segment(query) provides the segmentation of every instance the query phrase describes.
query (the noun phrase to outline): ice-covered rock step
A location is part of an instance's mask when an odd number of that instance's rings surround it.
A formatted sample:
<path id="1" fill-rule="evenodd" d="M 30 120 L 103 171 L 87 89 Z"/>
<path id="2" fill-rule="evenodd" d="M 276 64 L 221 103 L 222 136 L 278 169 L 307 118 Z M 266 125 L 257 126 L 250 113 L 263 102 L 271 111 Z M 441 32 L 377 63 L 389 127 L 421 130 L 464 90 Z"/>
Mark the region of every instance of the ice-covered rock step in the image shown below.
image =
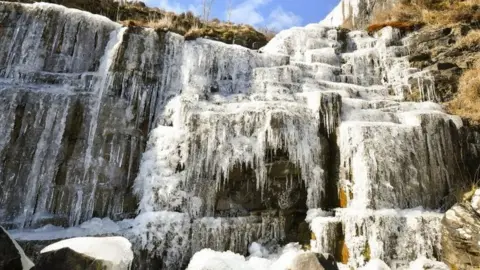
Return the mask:
<path id="1" fill-rule="evenodd" d="M 358 209 L 407 208 L 422 206 L 431 209 L 438 209 L 449 203 L 446 195 L 451 193 L 460 184 L 455 179 L 459 169 L 455 162 L 461 157 L 452 155 L 459 147 L 457 126 L 446 114 L 440 113 L 414 112 L 404 112 L 397 115 L 401 123 L 385 122 L 350 121 L 342 122 L 338 129 L 338 143 L 340 150 L 340 186 L 345 198 L 345 204 L 349 207 Z"/>
<path id="2" fill-rule="evenodd" d="M 296 62 L 291 62 L 291 66 L 292 65 L 299 67 L 302 71 L 304 76 L 313 78 L 318 73 L 330 73 L 336 75 L 340 75 L 341 71 L 342 71 L 340 67 L 338 66 L 332 65 L 325 63 L 316 63 Z"/>
<path id="3" fill-rule="evenodd" d="M 347 33 L 347 51 L 353 51 L 361 49 L 371 48 L 376 46 L 378 40 L 375 38 L 371 36 L 369 36 L 367 32 L 358 30 L 356 31 L 351 31 Z"/>
<path id="4" fill-rule="evenodd" d="M 394 209 L 374 210 L 338 209 L 334 216 L 319 216 L 309 219 L 310 227 L 315 237 L 312 242 L 312 249 L 317 252 L 334 254 L 337 260 L 347 262 L 350 267 L 356 268 L 365 264 L 368 260 L 377 259 L 383 260 L 393 269 L 404 266 L 420 257 L 425 257 L 431 259 L 439 259 L 441 247 L 440 235 L 442 213 L 434 211 L 428 211 L 419 208 L 400 210 Z"/>
<path id="5" fill-rule="evenodd" d="M 254 81 L 261 82 L 269 82 L 292 83 L 299 83 L 302 76 L 302 71 L 299 67 L 292 65 L 288 65 L 284 66 L 272 67 L 259 68 L 255 68 L 253 73 Z"/>
<path id="6" fill-rule="evenodd" d="M 396 97 L 389 96 L 389 92 L 387 88 L 381 85 L 369 86 L 369 87 L 352 84 L 336 82 L 321 80 L 311 81 L 302 84 L 302 88 L 304 92 L 319 91 L 333 91 L 337 92 L 343 96 L 341 97 L 352 98 L 360 98 L 368 100 L 374 100 L 393 99 Z"/>
<path id="7" fill-rule="evenodd" d="M 281 82 L 277 81 L 278 82 L 272 81 L 263 81 L 259 82 L 255 82 L 250 90 L 250 94 L 267 94 L 272 95 L 276 94 L 283 95 L 291 95 L 295 93 L 298 93 L 302 91 L 302 84 L 298 83 Z M 288 97 L 283 97 L 279 96 L 276 98 L 281 99 L 286 98 L 291 99 Z"/>
<path id="8" fill-rule="evenodd" d="M 404 57 L 408 56 L 410 52 L 408 47 L 407 46 L 399 45 L 394 45 L 396 46 L 391 46 L 387 47 L 387 52 L 386 52 L 388 57 Z"/>
<path id="9" fill-rule="evenodd" d="M 323 63 L 335 66 L 340 66 L 341 60 L 341 59 L 337 53 L 336 54 L 335 48 L 323 48 L 319 49 L 307 50 L 305 53 L 305 62 L 310 63 Z"/>
<path id="10" fill-rule="evenodd" d="M 380 85 L 382 81 L 375 76 L 371 76 L 357 75 L 359 76 L 353 75 L 340 75 L 338 81 L 339 82 L 353 84 L 367 86 L 376 85 Z"/>
<path id="11" fill-rule="evenodd" d="M 19 71 L 11 83 L 18 82 L 22 84 L 29 84 L 43 86 L 47 87 L 52 86 L 64 87 L 70 90 L 74 91 L 78 91 L 85 92 L 85 90 L 92 91 L 96 81 L 100 79 L 99 75 L 93 72 L 77 73 L 64 73 L 44 72 L 38 71 L 40 72 L 28 72 L 24 73 Z"/>
<path id="12" fill-rule="evenodd" d="M 229 218 L 225 217 L 220 217 L 216 218 L 210 217 L 201 218 L 193 221 L 192 228 L 192 254 L 205 248 L 209 248 L 218 251 L 230 251 L 246 255 L 250 244 L 254 242 L 265 241 L 275 241 L 280 242 L 284 240 L 286 236 L 285 217 L 283 216 L 268 215 L 268 211 L 259 216 L 233 217 Z"/>
<path id="13" fill-rule="evenodd" d="M 266 46 L 260 49 L 260 52 L 264 52 L 268 53 L 290 55 L 292 61 L 298 61 L 305 62 L 306 60 L 305 55 L 307 50 L 311 50 L 325 48 L 336 48 L 340 46 L 340 44 L 337 40 L 338 36 L 337 30 L 333 28 L 321 26 L 317 24 L 312 24 L 305 27 L 294 27 L 290 29 L 282 31 L 275 36 Z"/>

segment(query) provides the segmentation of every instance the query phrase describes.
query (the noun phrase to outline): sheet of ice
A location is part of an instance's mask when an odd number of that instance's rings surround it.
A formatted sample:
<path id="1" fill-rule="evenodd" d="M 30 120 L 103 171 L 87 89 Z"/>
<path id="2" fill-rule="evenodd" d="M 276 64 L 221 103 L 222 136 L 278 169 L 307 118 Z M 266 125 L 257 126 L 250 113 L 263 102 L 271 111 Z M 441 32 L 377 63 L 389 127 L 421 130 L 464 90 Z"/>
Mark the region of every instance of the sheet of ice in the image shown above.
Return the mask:
<path id="1" fill-rule="evenodd" d="M 116 223 L 108 218 L 98 219 L 100 218 L 94 218 L 83 223 L 78 226 L 65 228 L 51 225 L 47 225 L 37 229 L 29 229 L 11 230 L 10 233 L 14 239 L 25 241 L 48 240 L 62 239 L 74 237 L 90 236 L 110 234 L 118 233 L 126 229 L 128 225 L 124 223 Z"/>
<path id="2" fill-rule="evenodd" d="M 50 245 L 41 250 L 40 253 L 45 253 L 65 248 L 69 248 L 77 252 L 96 259 L 105 261 L 107 262 L 106 269 L 109 270 L 129 270 L 133 259 L 132 245 L 126 238 L 120 237 L 100 237 L 96 238 L 92 237 L 80 237 L 60 241 Z"/>
<path id="3" fill-rule="evenodd" d="M 349 18 L 354 17 L 358 14 L 359 8 L 359 4 L 361 0 L 340 0 L 339 4 L 319 23 L 327 26 L 340 26 Z"/>

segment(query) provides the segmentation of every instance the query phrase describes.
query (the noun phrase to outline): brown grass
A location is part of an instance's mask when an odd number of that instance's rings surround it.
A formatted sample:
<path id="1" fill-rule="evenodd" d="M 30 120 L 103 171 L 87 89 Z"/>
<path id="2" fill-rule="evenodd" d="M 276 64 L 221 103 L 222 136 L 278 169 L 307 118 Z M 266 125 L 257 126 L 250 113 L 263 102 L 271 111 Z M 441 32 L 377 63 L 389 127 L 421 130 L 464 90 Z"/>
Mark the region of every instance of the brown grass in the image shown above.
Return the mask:
<path id="1" fill-rule="evenodd" d="M 480 22 L 480 0 L 403 0 L 391 9 L 386 11 L 376 12 L 374 15 L 373 23 L 369 28 L 377 32 L 380 26 L 392 26 L 396 25 L 404 27 L 408 30 L 412 30 L 407 25 L 441 25 L 443 26 L 458 23 L 465 23 Z"/>
<path id="2" fill-rule="evenodd" d="M 480 46 L 480 30 L 472 30 L 465 36 L 460 39 L 456 42 L 455 47 L 462 49 L 471 48 L 476 46 Z M 476 61 L 479 62 L 480 62 L 480 61 Z"/>
<path id="3" fill-rule="evenodd" d="M 460 79 L 459 84 L 459 91 L 456 97 L 451 101 L 447 103 L 447 107 L 449 112 L 460 116 L 468 120 L 472 123 L 479 124 L 480 122 L 480 68 L 477 67 L 466 71 Z"/>

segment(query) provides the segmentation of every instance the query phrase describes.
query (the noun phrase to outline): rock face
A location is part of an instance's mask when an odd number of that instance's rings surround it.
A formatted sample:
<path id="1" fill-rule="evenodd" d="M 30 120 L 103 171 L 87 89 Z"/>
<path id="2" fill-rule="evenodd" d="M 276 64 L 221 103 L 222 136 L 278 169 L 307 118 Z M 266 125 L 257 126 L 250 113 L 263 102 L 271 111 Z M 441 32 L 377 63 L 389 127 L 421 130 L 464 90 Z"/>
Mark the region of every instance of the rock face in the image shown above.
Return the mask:
<path id="1" fill-rule="evenodd" d="M 465 172 L 457 165 L 472 148 L 463 138 L 462 123 L 459 118 L 445 113 L 440 105 L 432 102 L 437 97 L 432 73 L 410 67 L 408 60 L 408 41 L 392 28 L 386 28 L 373 37 L 362 31 L 347 32 L 317 24 L 282 31 L 259 52 L 204 39 L 186 40 L 179 35 L 135 27 L 125 28 L 102 17 L 45 3 L 26 5 L 0 2 L 0 23 L 3 27 L 0 49 L 0 222 L 18 230 L 19 236 L 45 224 L 73 226 L 96 217 L 108 217 L 116 221 L 114 230 L 100 232 L 121 234 L 130 240 L 137 255 L 133 269 L 184 269 L 195 252 L 208 248 L 248 255 L 248 247 L 253 241 L 272 246 L 292 242 L 309 243 L 309 228 L 314 232 L 313 249 L 318 252 L 334 254 L 336 259 L 356 268 L 376 259 L 384 260 L 389 266 L 404 265 L 420 256 L 439 259 L 440 213 L 418 209 L 439 209 L 453 205 L 446 195 L 462 184 Z M 419 102 L 404 102 L 408 95 L 419 95 Z M 99 233 L 90 226 L 79 226 L 86 233 Z M 32 232 L 39 234 L 53 228 L 49 226 Z M 31 236 L 27 240 L 50 240 Z"/>
<path id="2" fill-rule="evenodd" d="M 426 28 L 412 34 L 409 45 L 410 53 L 409 60 L 413 67 L 430 71 L 435 78 L 436 100 L 442 102 L 451 100 L 457 91 L 458 81 L 463 72 L 467 69 L 472 68 L 473 64 L 480 56 L 480 45 L 474 43 L 470 46 L 466 47 L 462 47 L 456 46 L 457 41 L 466 36 L 469 32 L 479 28 L 478 24 L 473 24 L 469 25 L 465 24 L 447 27 L 439 27 Z M 413 101 L 416 97 L 411 97 Z"/>
<path id="3" fill-rule="evenodd" d="M 0 270 L 27 270 L 31 269 L 34 265 L 30 260 L 25 254 L 21 247 L 17 244 L 15 240 L 13 240 L 3 227 L 0 227 Z"/>
<path id="4" fill-rule="evenodd" d="M 391 8 L 396 3 L 400 1 L 396 0 L 374 0 L 376 1 L 368 0 L 341 0 L 337 6 L 319 23 L 330 26 L 339 26 L 343 25 L 357 29 L 364 29 L 371 23 L 373 16 Z"/>
<path id="5" fill-rule="evenodd" d="M 453 269 L 478 269 L 480 266 L 480 211 L 480 190 L 477 190 L 471 200 L 457 204 L 446 212 L 445 216 L 442 222 L 443 226 L 442 231 L 442 236 L 443 260 Z"/>

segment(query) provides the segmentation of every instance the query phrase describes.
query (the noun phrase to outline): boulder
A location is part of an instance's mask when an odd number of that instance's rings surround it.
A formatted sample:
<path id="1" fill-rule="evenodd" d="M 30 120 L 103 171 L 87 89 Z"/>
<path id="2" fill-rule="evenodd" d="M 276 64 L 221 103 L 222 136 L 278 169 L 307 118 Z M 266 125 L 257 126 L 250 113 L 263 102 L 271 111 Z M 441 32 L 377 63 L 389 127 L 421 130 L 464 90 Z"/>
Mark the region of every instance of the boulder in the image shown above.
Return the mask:
<path id="1" fill-rule="evenodd" d="M 31 269 L 34 265 L 31 260 L 27 257 L 22 249 L 13 238 L 11 238 L 7 231 L 2 227 L 0 225 L 0 270 L 27 270 Z"/>
<path id="2" fill-rule="evenodd" d="M 36 265 L 33 270 L 62 270 L 66 269 L 77 270 L 91 270 L 108 269 L 107 267 L 108 263 L 102 260 L 97 259 L 77 252 L 69 248 L 63 248 L 49 252 L 42 253 L 39 257 Z"/>
<path id="3" fill-rule="evenodd" d="M 303 253 L 300 253 L 296 255 L 293 259 L 291 264 L 289 270 L 323 270 L 325 269 L 320 263 L 318 259 L 316 254 L 312 252 L 307 252 Z"/>
<path id="4" fill-rule="evenodd" d="M 133 258 L 133 253 L 131 249 L 131 243 L 126 239 L 122 237 L 79 237 L 60 241 L 44 248 L 41 252 L 34 270 L 61 270 L 65 269 L 80 270 L 95 270 L 99 269 L 106 270 L 128 270 L 132 264 Z"/>
<path id="5" fill-rule="evenodd" d="M 480 190 L 477 190 L 471 199 L 466 200 L 453 206 L 450 210 L 447 211 L 442 221 L 443 225 L 442 232 L 442 259 L 453 269 L 463 269 L 467 270 L 472 269 L 479 269 L 480 265 L 480 215 L 478 212 L 480 202 Z"/>

